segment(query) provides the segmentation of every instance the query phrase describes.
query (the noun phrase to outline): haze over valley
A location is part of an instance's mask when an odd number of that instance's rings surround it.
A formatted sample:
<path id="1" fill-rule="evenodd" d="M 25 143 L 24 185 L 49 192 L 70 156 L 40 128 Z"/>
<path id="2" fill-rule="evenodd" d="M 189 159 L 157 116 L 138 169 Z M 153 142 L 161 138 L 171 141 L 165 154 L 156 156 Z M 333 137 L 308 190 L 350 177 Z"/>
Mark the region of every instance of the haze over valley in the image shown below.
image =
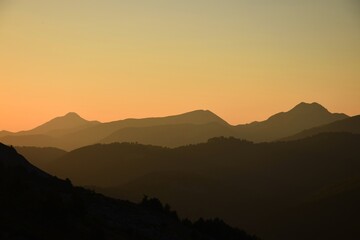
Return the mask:
<path id="1" fill-rule="evenodd" d="M 165 117 L 158 117 L 139 119 L 130 119 L 120 120 L 102 123 L 97 121 L 88 121 L 80 117 L 78 114 L 71 112 L 63 116 L 55 118 L 33 129 L 14 133 L 6 131 L 0 132 L 0 141 L 9 145 L 24 146 L 51 147 L 56 147 L 67 150 L 72 150 L 86 145 L 98 143 L 127 142 L 135 142 L 146 144 L 170 147 L 176 147 L 204 142 L 211 138 L 221 136 L 229 136 L 236 137 L 256 142 L 273 141 L 281 139 L 298 133 L 305 130 L 316 127 L 347 118 L 347 114 L 337 113 L 331 113 L 325 108 L 317 103 L 306 103 L 302 102 L 297 105 L 288 111 L 275 114 L 264 121 L 260 122 L 255 121 L 248 124 L 231 125 L 211 111 L 207 110 L 198 110 L 177 115 Z"/>

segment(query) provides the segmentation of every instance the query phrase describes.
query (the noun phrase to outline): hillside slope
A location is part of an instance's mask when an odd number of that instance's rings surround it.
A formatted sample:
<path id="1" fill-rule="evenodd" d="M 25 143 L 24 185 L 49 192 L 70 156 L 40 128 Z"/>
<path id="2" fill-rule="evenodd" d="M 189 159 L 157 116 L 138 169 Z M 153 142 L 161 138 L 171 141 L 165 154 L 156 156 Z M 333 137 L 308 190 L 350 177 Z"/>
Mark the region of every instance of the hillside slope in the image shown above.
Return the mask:
<path id="1" fill-rule="evenodd" d="M 5 240 L 16 239 L 52 239 L 56 240 L 71 239 L 118 239 L 147 240 L 188 239 L 221 240 L 226 239 L 251 240 L 256 238 L 240 230 L 230 227 L 220 220 L 201 220 L 194 223 L 179 220 L 176 213 L 163 206 L 157 199 L 144 198 L 140 205 L 131 202 L 111 199 L 82 188 L 73 187 L 69 180 L 65 181 L 55 178 L 31 165 L 26 159 L 17 153 L 15 149 L 0 144 L 0 238 Z"/>

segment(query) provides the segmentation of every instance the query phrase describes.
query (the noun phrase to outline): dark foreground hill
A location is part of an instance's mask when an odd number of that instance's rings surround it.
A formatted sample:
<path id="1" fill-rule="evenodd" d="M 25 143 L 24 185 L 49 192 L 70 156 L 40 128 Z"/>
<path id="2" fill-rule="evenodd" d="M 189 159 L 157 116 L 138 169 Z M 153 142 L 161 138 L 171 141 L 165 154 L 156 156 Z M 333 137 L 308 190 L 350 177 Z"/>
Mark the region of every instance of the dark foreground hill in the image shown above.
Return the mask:
<path id="1" fill-rule="evenodd" d="M 255 238 L 242 231 L 230 227 L 220 220 L 200 220 L 194 223 L 187 220 L 183 221 L 179 220 L 176 213 L 170 210 L 169 206 L 164 206 L 156 199 L 144 198 L 140 204 L 135 204 L 131 202 L 111 199 L 82 188 L 72 186 L 69 180 L 64 181 L 50 175 L 34 167 L 12 148 L 0 144 L 0 239 L 9 240 L 35 240 L 92 239 L 107 239 L 142 240 L 195 239 L 214 240 L 239 239 L 250 240 Z"/>
<path id="2" fill-rule="evenodd" d="M 90 186 L 114 197 L 138 200 L 145 194 L 163 199 L 177 209 L 180 215 L 197 219 L 200 216 L 211 217 L 218 216 L 234 225 L 242 227 L 267 239 L 357 239 L 360 235 L 360 220 L 356 216 L 360 214 L 359 205 L 354 203 L 360 201 L 360 150 L 360 136 L 346 133 L 325 133 L 308 138 L 295 141 L 254 144 L 250 142 L 231 138 L 214 138 L 205 143 L 181 147 L 173 149 L 129 143 L 87 146 L 73 151 L 54 161 L 47 170 L 56 175 L 64 178 L 68 177 L 77 184 Z"/>

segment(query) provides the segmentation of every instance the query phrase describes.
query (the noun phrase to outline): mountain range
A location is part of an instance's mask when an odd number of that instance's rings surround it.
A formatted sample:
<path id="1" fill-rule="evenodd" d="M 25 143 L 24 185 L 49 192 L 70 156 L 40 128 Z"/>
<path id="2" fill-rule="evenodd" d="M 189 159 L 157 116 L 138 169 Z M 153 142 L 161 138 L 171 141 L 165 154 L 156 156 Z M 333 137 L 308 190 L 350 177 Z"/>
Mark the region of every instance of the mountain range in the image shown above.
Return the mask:
<path id="1" fill-rule="evenodd" d="M 302 102 L 290 110 L 286 112 L 277 113 L 266 120 L 261 122 L 255 122 L 248 124 L 236 126 L 238 137 L 256 142 L 271 141 L 276 140 L 296 134 L 301 131 L 347 118 L 349 117 L 347 115 L 339 113 L 331 113 L 324 107 L 317 103 L 306 103 Z"/>
<path id="2" fill-rule="evenodd" d="M 358 239 L 359 232 L 360 170 L 359 154 L 360 138 L 360 116 L 349 117 L 344 114 L 332 113 L 317 103 L 301 103 L 288 111 L 276 114 L 264 121 L 232 126 L 210 111 L 200 110 L 178 115 L 160 118 L 128 119 L 105 123 L 88 121 L 73 113 L 54 119 L 32 130 L 13 133 L 0 131 L 0 140 L 15 146 L 15 150 L 0 144 L 0 181 L 0 185 L 5 216 L 3 220 L 7 237 L 16 232 L 38 236 L 33 230 L 41 228 L 42 219 L 48 218 L 42 207 L 50 203 L 50 211 L 65 224 L 60 227 L 70 228 L 75 236 L 96 236 L 97 232 L 117 238 L 121 235 L 125 239 L 151 239 L 162 232 L 172 235 L 171 239 L 193 239 L 189 232 L 196 232 L 196 236 L 206 235 L 211 239 L 226 239 L 223 234 L 234 234 L 239 237 L 229 239 L 253 239 L 240 230 L 233 229 L 220 220 L 196 220 L 200 217 L 211 218 L 220 217 L 230 224 L 247 230 L 268 240 L 333 239 Z M 191 219 L 183 221 L 156 199 L 143 197 L 144 195 L 160 198 L 178 210 L 178 216 Z M 151 213 L 156 222 L 162 222 L 161 226 L 148 222 L 148 213 L 143 211 L 143 207 L 149 205 L 158 210 Z M 31 217 L 37 210 L 41 213 L 29 225 L 19 219 L 22 212 Z M 120 221 L 126 227 L 116 234 L 107 223 Z M 79 195 L 81 200 L 80 209 L 84 206 L 89 215 L 82 212 L 79 217 L 72 206 L 78 204 Z M 130 226 L 123 218 L 134 219 L 133 210 L 136 216 L 146 219 Z M 54 224 L 50 226 L 48 234 L 60 234 Z M 219 234 L 203 232 L 213 228 L 222 229 Z M 140 205 L 110 198 L 141 201 Z M 16 205 L 24 206 L 18 213 L 11 217 L 12 212 L 16 212 Z M 72 186 L 70 180 L 77 185 L 92 189 L 92 191 Z M 141 234 L 134 236 L 125 234 L 132 234 L 140 229 Z M 100 214 L 93 209 L 108 209 Z M 114 209 L 128 209 L 125 214 Z M 166 226 L 177 230 L 172 233 Z M 25 226 L 13 230 L 13 226 Z M 142 226 L 148 226 L 145 234 Z M 101 192 L 108 197 L 93 193 Z M 66 212 L 65 216 L 55 210 Z M 93 233 L 92 226 L 98 225 Z"/>
<path id="3" fill-rule="evenodd" d="M 360 199 L 360 153 L 358 149 L 360 145 L 360 135 L 333 131 L 293 141 L 279 141 L 268 143 L 254 143 L 233 138 L 214 138 L 204 143 L 173 148 L 127 143 L 97 144 L 84 147 L 68 152 L 53 151 L 59 157 L 49 157 L 49 148 L 17 148 L 34 164 L 40 166 L 48 172 L 59 177 L 71 179 L 75 184 L 85 186 L 112 197 L 139 201 L 144 194 L 161 198 L 176 208 L 180 216 L 196 219 L 200 216 L 211 218 L 219 216 L 234 226 L 242 227 L 266 239 L 274 240 L 289 239 L 357 239 L 360 234 L 358 216 L 360 209 L 357 203 Z M 45 165 L 39 157 L 44 150 L 49 160 Z"/>
<path id="4" fill-rule="evenodd" d="M 55 147 L 67 150 L 72 150 L 84 146 L 97 143 L 126 142 L 133 142 L 170 147 L 176 147 L 204 142 L 210 138 L 223 136 L 226 137 L 231 136 L 256 142 L 273 141 L 286 138 L 305 130 L 348 118 L 346 114 L 331 113 L 318 103 L 300 103 L 292 109 L 286 112 L 277 113 L 264 121 L 232 126 L 215 114 L 207 110 L 198 110 L 174 116 L 152 118 L 136 119 L 128 119 L 103 123 L 96 121 L 87 121 L 75 113 L 70 113 L 52 120 L 31 130 L 12 133 L 5 131 L 0 132 L 0 141 L 9 145 L 22 146 L 51 147 Z"/>

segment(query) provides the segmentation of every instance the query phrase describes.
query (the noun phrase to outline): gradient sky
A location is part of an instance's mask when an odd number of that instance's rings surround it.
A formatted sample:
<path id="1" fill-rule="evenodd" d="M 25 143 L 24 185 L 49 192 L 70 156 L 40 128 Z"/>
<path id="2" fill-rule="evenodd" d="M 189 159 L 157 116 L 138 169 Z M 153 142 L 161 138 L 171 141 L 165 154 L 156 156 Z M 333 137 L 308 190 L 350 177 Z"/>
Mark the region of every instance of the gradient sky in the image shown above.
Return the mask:
<path id="1" fill-rule="evenodd" d="M 360 1 L 354 0 L 166 0 L 0 0 L 0 129 L 15 130 L 29 129 L 54 117 L 73 111 L 88 119 L 106 121 L 131 117 L 163 116 L 199 109 L 209 109 L 233 124 L 265 119 L 273 113 L 288 110 L 301 101 L 321 103 L 331 111 L 342 112 L 352 115 L 360 114 Z"/>

